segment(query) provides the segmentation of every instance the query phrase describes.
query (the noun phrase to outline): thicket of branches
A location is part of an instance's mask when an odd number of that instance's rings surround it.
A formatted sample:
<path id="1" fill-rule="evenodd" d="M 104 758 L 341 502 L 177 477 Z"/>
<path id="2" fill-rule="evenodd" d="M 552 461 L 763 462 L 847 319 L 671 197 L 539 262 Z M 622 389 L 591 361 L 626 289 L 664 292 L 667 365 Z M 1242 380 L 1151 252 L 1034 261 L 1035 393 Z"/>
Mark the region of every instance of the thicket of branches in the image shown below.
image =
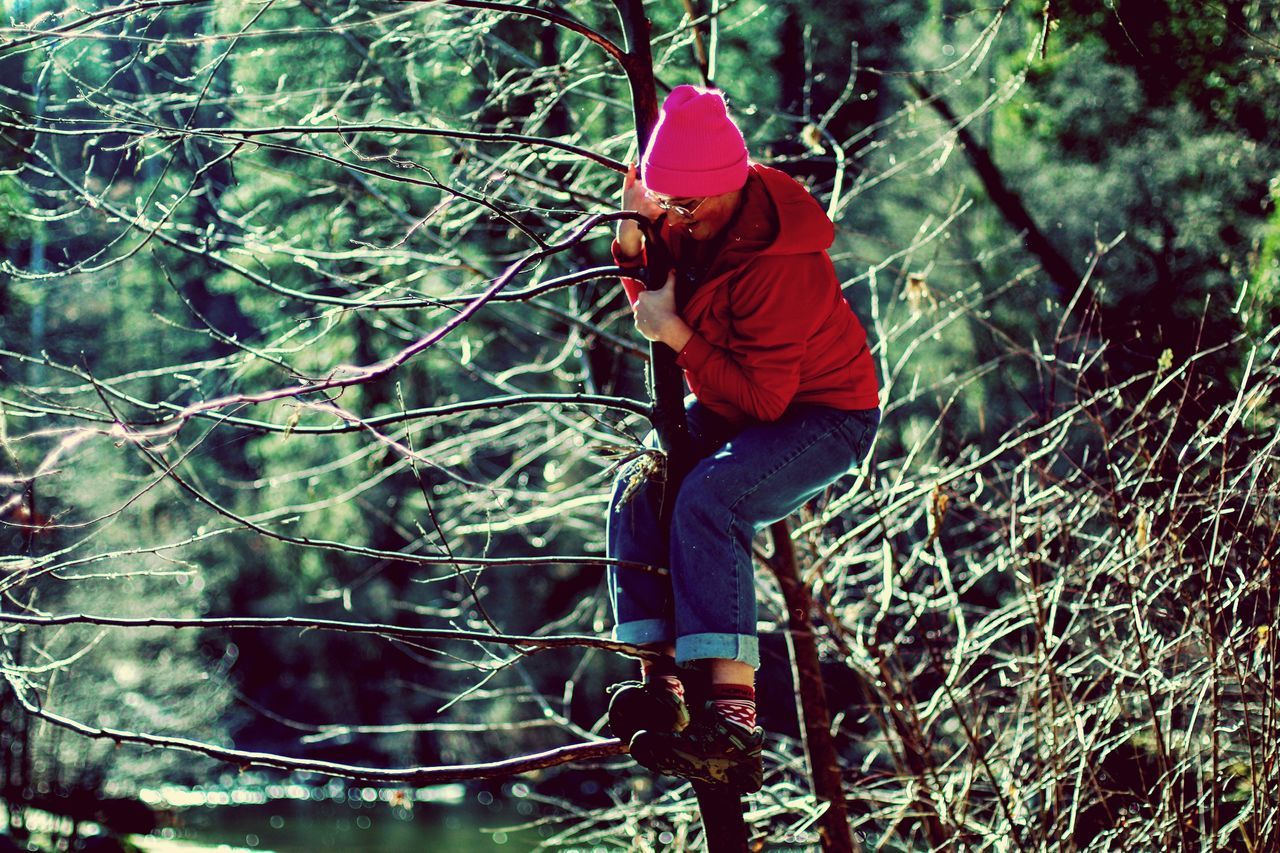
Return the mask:
<path id="1" fill-rule="evenodd" d="M 697 842 L 688 787 L 647 781 L 603 732 L 603 686 L 629 673 L 637 650 L 607 641 L 602 519 L 611 475 L 651 427 L 645 360 L 607 255 L 620 169 L 637 155 L 629 66 L 645 56 L 623 33 L 629 4 L 173 2 L 20 9 L 0 43 L 1 232 L 0 573 L 6 802 L 37 802 L 44 793 L 205 780 L 229 767 L 255 765 L 399 785 L 495 777 L 589 760 L 607 771 L 609 803 L 547 798 L 538 823 L 549 844 L 602 842 L 646 850 Z M 870 460 L 791 521 L 791 540 L 810 594 L 852 827 L 879 849 L 1270 849 L 1278 844 L 1277 710 L 1277 248 L 1273 194 L 1276 62 L 1264 46 L 1278 14 L 1257 3 L 1186 14 L 1185 28 L 1138 35 L 1249 46 L 1249 55 L 1206 54 L 1205 68 L 1257 102 L 1200 99 L 1118 56 L 1111 20 L 1086 4 L 1014 3 L 921 16 L 914 6 L 686 1 L 647 6 L 659 88 L 711 79 L 728 92 L 756 157 L 805 179 L 839 226 L 833 258 L 873 340 L 884 389 L 884 426 Z M 793 715 L 784 603 L 761 536 L 762 709 L 772 729 L 764 790 L 748 802 L 757 839 L 816 841 L 822 812 Z M 1180 158 L 1153 171 L 1128 168 L 1177 138 Z M 1108 123 L 1072 98 L 1101 81 Z"/>

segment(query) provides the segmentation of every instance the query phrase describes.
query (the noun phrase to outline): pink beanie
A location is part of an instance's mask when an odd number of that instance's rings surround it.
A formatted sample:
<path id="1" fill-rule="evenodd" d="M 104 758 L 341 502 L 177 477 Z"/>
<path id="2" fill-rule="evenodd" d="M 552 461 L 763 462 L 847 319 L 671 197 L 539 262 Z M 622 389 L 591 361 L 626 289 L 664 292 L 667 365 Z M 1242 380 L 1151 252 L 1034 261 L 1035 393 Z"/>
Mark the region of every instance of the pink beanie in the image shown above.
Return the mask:
<path id="1" fill-rule="evenodd" d="M 666 99 L 651 135 L 642 162 L 642 179 L 649 190 L 673 197 L 702 197 L 722 194 L 739 189 L 745 184 L 749 171 L 747 150 L 741 131 L 728 116 L 722 92 L 682 84 L 673 90 Z"/>

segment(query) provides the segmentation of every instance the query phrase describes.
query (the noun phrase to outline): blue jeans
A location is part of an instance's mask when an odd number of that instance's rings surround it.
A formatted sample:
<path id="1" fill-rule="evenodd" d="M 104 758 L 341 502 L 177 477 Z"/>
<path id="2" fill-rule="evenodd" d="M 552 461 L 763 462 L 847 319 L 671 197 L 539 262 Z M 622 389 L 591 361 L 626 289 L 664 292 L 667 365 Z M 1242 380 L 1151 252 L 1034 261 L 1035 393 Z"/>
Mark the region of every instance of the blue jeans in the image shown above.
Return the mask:
<path id="1" fill-rule="evenodd" d="M 858 464 L 867 454 L 880 420 L 879 409 L 844 411 L 815 404 L 793 403 L 777 421 L 734 425 L 695 401 L 686 411 L 697 462 L 677 493 L 669 532 L 660 524 L 662 483 L 648 479 L 622 501 L 632 470 L 626 466 L 616 479 L 608 519 L 607 544 L 609 557 L 669 568 L 669 576 L 617 566 L 608 569 L 609 590 L 615 618 L 614 639 L 635 644 L 674 644 L 677 664 L 711 658 L 738 660 L 759 668 L 752 539 L 759 528 L 788 516 Z"/>

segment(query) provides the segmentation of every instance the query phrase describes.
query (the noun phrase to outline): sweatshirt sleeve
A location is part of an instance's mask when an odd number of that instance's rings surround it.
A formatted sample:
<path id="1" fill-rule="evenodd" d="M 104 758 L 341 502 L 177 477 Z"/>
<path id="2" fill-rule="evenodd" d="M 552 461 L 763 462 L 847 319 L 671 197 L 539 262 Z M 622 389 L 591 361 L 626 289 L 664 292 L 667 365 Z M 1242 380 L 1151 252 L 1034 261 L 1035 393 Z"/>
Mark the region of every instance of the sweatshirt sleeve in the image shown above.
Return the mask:
<path id="1" fill-rule="evenodd" d="M 644 284 L 637 276 L 639 272 L 646 264 L 646 252 L 643 246 L 639 255 L 633 257 L 625 255 L 621 250 L 620 244 L 615 238 L 611 247 L 611 252 L 616 265 L 627 271 L 635 271 L 636 275 L 629 276 L 624 273 L 620 277 L 620 281 L 627 295 L 629 302 L 634 305 L 638 296 L 644 289 Z"/>
<path id="2" fill-rule="evenodd" d="M 793 256 L 759 261 L 741 280 L 732 284 L 730 345 L 718 347 L 696 332 L 677 357 L 677 363 L 716 395 L 726 399 L 749 416 L 760 421 L 776 421 L 791 402 L 799 386 L 800 369 L 808 342 L 823 320 L 821 314 L 829 308 L 821 294 L 804 285 L 822 277 L 810 274 L 803 259 Z"/>

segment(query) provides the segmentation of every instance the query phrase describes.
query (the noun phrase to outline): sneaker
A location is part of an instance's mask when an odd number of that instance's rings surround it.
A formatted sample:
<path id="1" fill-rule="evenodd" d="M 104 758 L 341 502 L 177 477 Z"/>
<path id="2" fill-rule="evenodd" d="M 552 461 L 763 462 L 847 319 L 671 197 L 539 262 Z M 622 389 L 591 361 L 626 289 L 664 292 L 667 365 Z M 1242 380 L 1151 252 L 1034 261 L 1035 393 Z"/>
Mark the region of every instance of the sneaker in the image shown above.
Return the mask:
<path id="1" fill-rule="evenodd" d="M 653 772 L 711 784 L 726 785 L 740 793 L 751 793 L 762 789 L 762 766 L 763 728 L 757 727 L 750 732 L 724 719 L 708 705 L 707 710 L 679 733 L 644 730 L 637 732 L 630 742 L 630 753 L 637 762 Z"/>
<path id="2" fill-rule="evenodd" d="M 612 733 L 626 744 L 641 729 L 667 733 L 680 732 L 690 723 L 690 715 L 684 699 L 664 687 L 654 684 L 631 681 L 613 685 L 606 691 L 612 694 L 608 709 L 608 721 Z"/>

